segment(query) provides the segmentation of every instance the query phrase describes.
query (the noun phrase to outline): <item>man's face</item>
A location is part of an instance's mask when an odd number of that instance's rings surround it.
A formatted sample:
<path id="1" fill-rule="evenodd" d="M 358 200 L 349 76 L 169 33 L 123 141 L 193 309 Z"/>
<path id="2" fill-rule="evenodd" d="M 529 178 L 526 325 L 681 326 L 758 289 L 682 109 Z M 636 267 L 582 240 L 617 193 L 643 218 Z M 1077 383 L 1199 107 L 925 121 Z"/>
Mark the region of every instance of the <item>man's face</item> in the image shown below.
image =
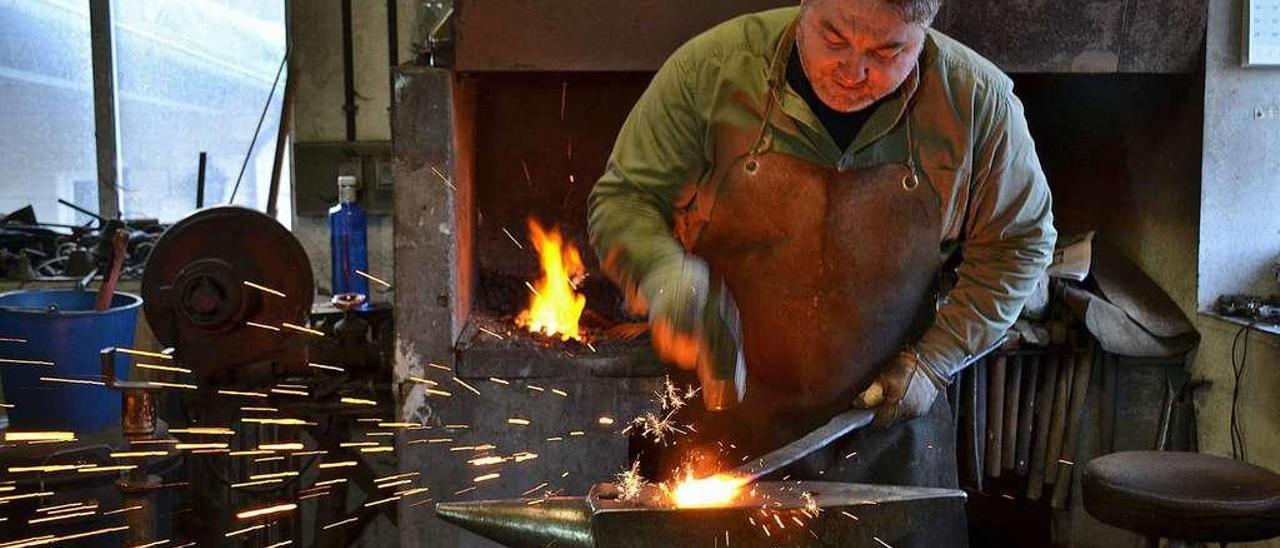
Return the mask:
<path id="1" fill-rule="evenodd" d="M 804 69 L 818 96 L 829 107 L 840 112 L 854 112 L 865 108 L 896 90 L 909 75 L 923 46 L 925 31 L 924 25 L 904 21 L 900 11 L 883 0 L 803 0 L 797 31 L 797 44 Z"/>

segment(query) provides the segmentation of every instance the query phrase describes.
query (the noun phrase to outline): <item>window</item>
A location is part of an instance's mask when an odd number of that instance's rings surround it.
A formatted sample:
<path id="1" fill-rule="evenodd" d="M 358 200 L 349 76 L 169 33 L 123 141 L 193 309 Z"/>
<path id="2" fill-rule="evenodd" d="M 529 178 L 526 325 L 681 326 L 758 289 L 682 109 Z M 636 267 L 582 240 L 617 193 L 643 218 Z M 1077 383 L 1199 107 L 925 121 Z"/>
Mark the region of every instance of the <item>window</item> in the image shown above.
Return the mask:
<path id="1" fill-rule="evenodd" d="M 121 181 L 121 209 L 125 218 L 157 218 L 163 222 L 175 222 L 195 209 L 199 153 L 207 152 L 205 205 L 227 204 L 235 192 L 235 203 L 262 210 L 266 204 L 286 75 L 280 73 L 286 43 L 283 1 L 214 0 L 116 0 L 113 5 Z M 19 104 L 19 128 L 0 131 L 0 172 L 26 183 L 0 185 L 0 213 L 33 203 L 40 221 L 70 223 L 86 220 L 72 210 L 55 204 L 59 197 L 97 210 L 96 169 L 93 136 L 92 80 L 88 0 L 30 0 L 0 5 L 0 44 L 0 90 L 7 105 Z M 287 206 L 289 184 L 281 184 L 280 205 Z M 253 135 L 261 117 L 262 123 L 255 140 Z"/>

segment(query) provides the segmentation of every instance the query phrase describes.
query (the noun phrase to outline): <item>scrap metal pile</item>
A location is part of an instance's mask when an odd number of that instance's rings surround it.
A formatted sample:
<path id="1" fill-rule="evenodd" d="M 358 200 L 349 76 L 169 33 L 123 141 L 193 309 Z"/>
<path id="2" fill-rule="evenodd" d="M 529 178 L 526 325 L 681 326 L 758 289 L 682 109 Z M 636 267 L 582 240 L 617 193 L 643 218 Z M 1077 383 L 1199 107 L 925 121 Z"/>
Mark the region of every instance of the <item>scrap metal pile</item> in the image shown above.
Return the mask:
<path id="1" fill-rule="evenodd" d="M 80 280 L 106 272 L 113 241 L 103 234 L 113 234 L 116 229 L 125 229 L 128 234 L 126 247 L 127 253 L 122 269 L 122 278 L 140 278 L 146 259 L 166 227 L 154 219 L 141 219 L 122 221 L 104 219 L 86 210 L 60 200 L 61 203 L 93 218 L 90 222 L 82 225 L 51 224 L 38 221 L 32 207 L 28 206 L 0 217 L 0 278 L 24 282 Z"/>

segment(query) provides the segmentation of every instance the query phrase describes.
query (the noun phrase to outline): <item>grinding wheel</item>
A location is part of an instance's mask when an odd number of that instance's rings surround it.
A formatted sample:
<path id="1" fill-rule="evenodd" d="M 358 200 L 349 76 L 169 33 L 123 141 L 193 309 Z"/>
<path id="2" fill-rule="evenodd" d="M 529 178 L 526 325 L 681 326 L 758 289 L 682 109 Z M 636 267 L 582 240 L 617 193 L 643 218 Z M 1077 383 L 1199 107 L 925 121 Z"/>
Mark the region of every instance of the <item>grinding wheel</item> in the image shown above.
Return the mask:
<path id="1" fill-rule="evenodd" d="M 218 207 L 199 211 L 169 228 L 157 242 L 148 259 L 142 281 L 143 307 L 148 322 L 161 344 L 175 348 L 175 357 L 205 381 L 230 381 L 241 376 L 239 369 L 249 365 L 271 363 L 277 370 L 296 371 L 306 369 L 305 342 L 313 336 L 286 329 L 276 331 L 246 324 L 250 322 L 279 328 L 283 322 L 306 326 L 315 289 L 309 260 L 300 244 L 287 229 L 265 214 L 241 207 Z M 282 296 L 246 285 L 245 281 L 281 292 Z"/>

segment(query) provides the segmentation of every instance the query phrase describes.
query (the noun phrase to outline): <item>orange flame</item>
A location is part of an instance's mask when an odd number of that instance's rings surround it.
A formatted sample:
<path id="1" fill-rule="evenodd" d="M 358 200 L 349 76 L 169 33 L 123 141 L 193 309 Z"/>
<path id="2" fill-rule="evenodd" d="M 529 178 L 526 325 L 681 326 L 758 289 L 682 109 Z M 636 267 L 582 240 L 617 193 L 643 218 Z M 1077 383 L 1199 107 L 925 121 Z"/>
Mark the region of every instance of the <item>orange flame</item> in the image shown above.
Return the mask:
<path id="1" fill-rule="evenodd" d="M 704 478 L 695 478 L 691 470 L 685 469 L 684 478 L 678 481 L 673 485 L 665 488 L 677 508 L 703 508 L 724 506 L 734 501 L 737 497 L 741 489 L 747 482 L 745 478 L 723 473 Z"/>
<path id="2" fill-rule="evenodd" d="M 563 340 L 575 339 L 582 340 L 579 328 L 579 320 L 586 303 L 586 297 L 576 292 L 575 281 L 585 274 L 585 269 L 578 251 L 573 245 L 565 243 L 558 229 L 545 230 L 535 219 L 528 220 L 531 240 L 539 254 L 543 276 L 532 286 L 530 307 L 517 317 L 516 324 L 533 332 L 553 336 L 557 335 Z"/>

